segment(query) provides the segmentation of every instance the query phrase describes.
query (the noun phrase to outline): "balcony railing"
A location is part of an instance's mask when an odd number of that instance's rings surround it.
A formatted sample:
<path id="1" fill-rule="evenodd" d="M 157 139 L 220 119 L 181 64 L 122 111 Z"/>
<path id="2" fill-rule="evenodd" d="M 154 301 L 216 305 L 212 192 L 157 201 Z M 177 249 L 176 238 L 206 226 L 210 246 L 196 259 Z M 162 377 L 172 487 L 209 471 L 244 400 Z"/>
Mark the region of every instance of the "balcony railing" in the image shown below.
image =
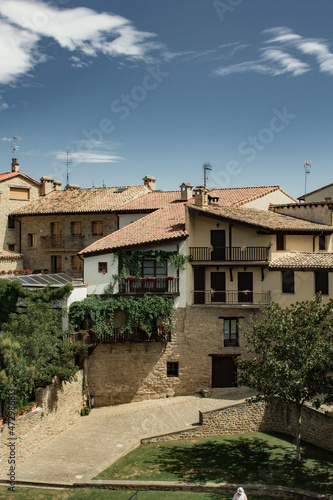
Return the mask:
<path id="1" fill-rule="evenodd" d="M 208 247 L 190 247 L 189 250 L 192 261 L 245 261 L 268 261 L 270 247 L 254 247 L 248 246 L 246 247 L 214 247 L 216 248 Z"/>
<path id="2" fill-rule="evenodd" d="M 119 280 L 119 294 L 170 294 L 179 295 L 179 278 L 165 277 L 167 278 L 123 278 Z"/>
<path id="3" fill-rule="evenodd" d="M 83 249 L 85 245 L 85 236 L 82 235 L 78 236 L 77 235 L 64 237 L 60 235 L 53 235 L 47 236 L 42 238 L 42 248 L 58 248 L 75 249 L 80 248 L 78 249 Z"/>
<path id="4" fill-rule="evenodd" d="M 113 334 L 107 334 L 105 333 L 99 336 L 94 333 L 75 333 L 66 335 L 65 338 L 74 343 L 81 341 L 89 345 L 110 344 L 121 343 L 119 344 L 138 343 L 165 342 L 171 342 L 171 332 L 162 326 L 163 327 L 153 327 L 150 335 L 144 330 L 138 327 L 133 327 L 131 333 L 127 329 L 123 331 L 119 328 L 113 328 Z"/>
<path id="5" fill-rule="evenodd" d="M 261 291 L 239 290 L 214 291 L 212 290 L 206 290 L 202 291 L 193 291 L 193 304 L 204 304 L 233 305 L 248 304 L 257 305 L 261 304 L 265 305 L 269 304 L 270 295 L 270 291 Z"/>

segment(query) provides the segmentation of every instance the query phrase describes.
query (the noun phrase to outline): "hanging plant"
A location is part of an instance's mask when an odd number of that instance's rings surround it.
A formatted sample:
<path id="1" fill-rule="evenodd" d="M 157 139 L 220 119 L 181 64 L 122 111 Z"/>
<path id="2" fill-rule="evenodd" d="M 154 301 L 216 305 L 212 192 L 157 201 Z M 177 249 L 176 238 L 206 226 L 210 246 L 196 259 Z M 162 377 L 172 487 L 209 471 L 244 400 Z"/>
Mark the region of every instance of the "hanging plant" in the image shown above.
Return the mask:
<path id="1" fill-rule="evenodd" d="M 166 267 L 168 259 L 171 265 L 176 269 L 185 269 L 186 260 L 190 260 L 190 256 L 187 256 L 176 251 L 152 250 L 138 251 L 133 252 L 127 251 L 116 250 L 113 255 L 118 258 L 118 274 L 120 278 L 126 278 L 127 272 L 129 272 L 131 276 L 139 277 L 141 266 L 141 261 L 144 259 L 154 259 L 163 266 Z"/>

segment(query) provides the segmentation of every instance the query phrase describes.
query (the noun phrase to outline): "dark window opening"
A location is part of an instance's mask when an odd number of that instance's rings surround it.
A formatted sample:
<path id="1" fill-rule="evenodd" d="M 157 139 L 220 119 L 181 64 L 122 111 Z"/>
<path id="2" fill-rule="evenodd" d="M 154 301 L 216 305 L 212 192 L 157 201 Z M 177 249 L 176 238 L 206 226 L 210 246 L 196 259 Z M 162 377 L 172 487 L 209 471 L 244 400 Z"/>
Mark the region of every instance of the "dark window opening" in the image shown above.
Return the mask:
<path id="1" fill-rule="evenodd" d="M 285 235 L 281 233 L 278 233 L 276 236 L 276 249 L 279 250 L 285 250 Z"/>
<path id="2" fill-rule="evenodd" d="M 178 377 L 179 365 L 179 363 L 177 362 L 167 362 L 167 377 Z"/>
<path id="3" fill-rule="evenodd" d="M 163 278 L 167 276 L 167 271 L 166 262 L 162 263 L 158 262 L 155 260 L 150 260 L 146 259 L 148 260 L 142 260 L 141 269 L 141 274 L 143 278 L 150 277 Z"/>
<path id="4" fill-rule="evenodd" d="M 324 271 L 319 271 L 321 272 L 315 272 L 315 293 L 319 293 L 320 292 L 324 295 L 328 295 L 329 291 L 329 280 L 328 276 L 329 276 L 328 272 Z"/>
<path id="5" fill-rule="evenodd" d="M 93 221 L 91 231 L 93 236 L 103 236 L 103 221 Z"/>
<path id="6" fill-rule="evenodd" d="M 14 253 L 15 249 L 15 244 L 8 244 L 8 251 L 13 251 Z"/>
<path id="7" fill-rule="evenodd" d="M 286 271 L 282 271 L 282 293 L 294 293 L 295 286 L 294 281 L 294 271 L 288 270 Z"/>
<path id="8" fill-rule="evenodd" d="M 319 235 L 319 250 L 326 250 L 326 236 L 324 235 Z"/>
<path id="9" fill-rule="evenodd" d="M 8 218 L 8 228 L 11 229 L 15 229 L 15 218 L 9 215 Z"/>
<path id="10" fill-rule="evenodd" d="M 101 273 L 106 274 L 108 271 L 108 267 L 107 262 L 99 262 L 98 265 L 98 272 Z"/>

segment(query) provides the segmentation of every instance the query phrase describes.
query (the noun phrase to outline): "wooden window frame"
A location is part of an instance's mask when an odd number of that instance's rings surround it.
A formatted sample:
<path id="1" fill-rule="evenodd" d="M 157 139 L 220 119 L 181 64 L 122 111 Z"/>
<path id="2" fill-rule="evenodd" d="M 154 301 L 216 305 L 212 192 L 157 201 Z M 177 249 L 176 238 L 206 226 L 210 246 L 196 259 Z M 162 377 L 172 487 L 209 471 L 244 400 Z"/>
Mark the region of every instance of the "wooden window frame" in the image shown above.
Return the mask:
<path id="1" fill-rule="evenodd" d="M 317 271 L 314 273 L 315 277 L 315 292 L 317 295 L 320 291 L 322 295 L 328 295 L 329 293 L 329 272 L 327 271 Z M 322 281 L 324 278 L 324 282 Z"/>
<path id="2" fill-rule="evenodd" d="M 223 329 L 224 347 L 239 347 L 239 317 L 223 317 Z M 232 320 L 236 322 L 236 338 L 234 339 L 231 338 L 231 324 Z M 229 332 L 226 332 L 226 325 L 229 324 Z M 226 333 L 228 333 L 228 338 L 226 338 Z"/>
<path id="3" fill-rule="evenodd" d="M 22 186 L 9 186 L 9 199 L 12 201 L 30 201 L 31 196 L 30 195 L 30 187 Z M 14 192 L 18 193 L 21 192 L 27 194 L 27 196 L 21 197 L 12 197 L 12 193 L 14 193 Z"/>
<path id="4" fill-rule="evenodd" d="M 36 248 L 37 246 L 37 240 L 36 233 L 27 233 L 27 244 L 28 248 Z"/>
<path id="5" fill-rule="evenodd" d="M 326 235 L 320 234 L 319 237 L 319 251 L 326 251 Z"/>
<path id="6" fill-rule="evenodd" d="M 281 233 L 277 233 L 276 236 L 276 250 L 279 251 L 284 251 L 286 248 L 286 239 L 285 234 Z"/>
<path id="7" fill-rule="evenodd" d="M 82 260 L 76 255 L 72 255 L 71 258 L 71 269 L 74 271 L 82 271 Z M 73 263 L 76 262 L 80 263 L 80 265 L 78 266 L 75 264 Z"/>
<path id="8" fill-rule="evenodd" d="M 70 225 L 71 227 L 71 236 L 74 237 L 79 237 L 83 235 L 82 230 L 82 221 L 71 221 Z M 78 234 L 76 231 L 76 226 L 79 226 L 80 230 L 80 231 Z"/>
<path id="9" fill-rule="evenodd" d="M 109 273 L 108 272 L 108 263 L 106 262 L 98 262 L 98 273 L 105 274 Z"/>
<path id="10" fill-rule="evenodd" d="M 154 277 L 163 278 L 167 277 L 167 262 L 165 266 L 161 265 L 161 268 L 165 269 L 165 271 L 164 275 L 156 275 L 156 270 L 157 260 L 155 259 L 144 259 L 142 260 L 141 261 L 141 277 Z M 154 263 L 153 267 L 153 271 L 149 275 L 144 274 L 144 263 L 146 262 L 152 262 Z"/>
<path id="11" fill-rule="evenodd" d="M 91 226 L 91 232 L 92 236 L 103 236 L 104 232 L 103 221 L 92 221 Z M 102 231 L 101 232 L 95 229 L 95 225 L 101 225 L 102 229 Z"/>

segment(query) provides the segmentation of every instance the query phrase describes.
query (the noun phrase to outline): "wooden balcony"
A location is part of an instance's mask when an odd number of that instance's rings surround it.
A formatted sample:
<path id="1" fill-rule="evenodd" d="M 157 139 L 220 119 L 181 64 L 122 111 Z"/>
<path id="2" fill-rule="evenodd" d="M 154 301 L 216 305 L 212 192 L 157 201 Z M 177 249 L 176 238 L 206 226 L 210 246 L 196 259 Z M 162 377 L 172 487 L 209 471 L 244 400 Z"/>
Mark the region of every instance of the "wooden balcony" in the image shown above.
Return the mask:
<path id="1" fill-rule="evenodd" d="M 173 278 L 172 280 L 170 276 L 165 278 L 123 278 L 119 280 L 119 294 L 124 295 L 149 294 L 153 294 L 157 295 L 161 294 L 172 295 L 179 295 L 179 278 Z"/>
<path id="2" fill-rule="evenodd" d="M 270 298 L 270 291 L 231 290 L 221 291 L 205 290 L 203 291 L 193 291 L 193 304 L 220 305 L 268 305 Z"/>
<path id="3" fill-rule="evenodd" d="M 105 333 L 99 336 L 92 332 L 88 333 L 79 333 L 69 334 L 64 337 L 71 342 L 74 343 L 81 341 L 87 344 L 96 346 L 100 344 L 118 344 L 141 343 L 167 342 L 171 342 L 171 332 L 164 327 L 153 327 L 150 335 L 144 330 L 138 327 L 132 327 L 132 333 L 127 330 L 123 331 L 119 328 L 113 328 L 113 334 L 107 334 Z"/>
<path id="4" fill-rule="evenodd" d="M 270 247 L 254 247 L 249 246 L 245 247 L 214 247 L 216 248 L 208 247 L 190 247 L 189 250 L 191 258 L 191 262 L 206 262 L 210 261 L 221 262 L 260 262 L 269 260 L 269 253 Z"/>

